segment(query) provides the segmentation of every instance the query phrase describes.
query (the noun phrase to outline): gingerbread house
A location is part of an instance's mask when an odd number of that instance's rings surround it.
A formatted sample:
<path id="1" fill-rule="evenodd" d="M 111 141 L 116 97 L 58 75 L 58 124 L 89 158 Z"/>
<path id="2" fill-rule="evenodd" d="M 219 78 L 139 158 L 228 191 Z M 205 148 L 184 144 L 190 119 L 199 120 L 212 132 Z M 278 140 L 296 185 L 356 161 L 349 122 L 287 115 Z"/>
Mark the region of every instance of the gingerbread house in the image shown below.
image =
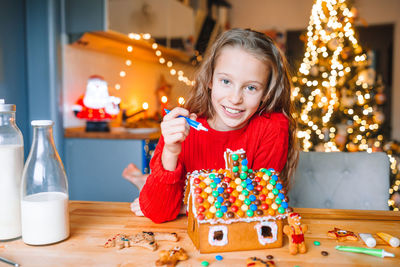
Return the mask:
<path id="1" fill-rule="evenodd" d="M 208 253 L 272 248 L 282 247 L 283 233 L 283 222 L 288 205 L 284 190 L 277 173 L 272 169 L 250 170 L 244 149 L 232 151 L 228 149 L 224 154 L 227 169 L 213 170 L 200 170 L 187 174 L 186 200 L 188 208 L 188 233 L 194 244 L 201 253 Z"/>

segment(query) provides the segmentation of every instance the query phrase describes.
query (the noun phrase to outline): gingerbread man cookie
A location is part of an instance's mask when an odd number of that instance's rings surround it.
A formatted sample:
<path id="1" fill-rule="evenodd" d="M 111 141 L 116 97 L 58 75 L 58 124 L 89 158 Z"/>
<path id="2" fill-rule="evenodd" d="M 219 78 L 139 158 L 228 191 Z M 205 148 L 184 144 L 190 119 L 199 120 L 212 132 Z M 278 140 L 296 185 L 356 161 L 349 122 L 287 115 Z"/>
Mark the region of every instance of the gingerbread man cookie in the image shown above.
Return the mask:
<path id="1" fill-rule="evenodd" d="M 166 266 L 171 267 L 172 267 L 176 265 L 178 261 L 188 260 L 188 257 L 186 253 L 183 248 L 179 247 L 174 247 L 176 248 L 167 251 L 163 250 L 159 252 L 159 257 L 160 257 L 156 262 L 156 266 L 168 265 Z"/>
<path id="2" fill-rule="evenodd" d="M 246 266 L 249 267 L 275 267 L 275 265 L 273 261 L 265 261 L 259 258 L 255 257 L 251 257 L 246 260 Z"/>
<path id="3" fill-rule="evenodd" d="M 147 232 L 143 231 L 134 235 L 129 236 L 125 234 L 118 234 L 109 239 L 105 244 L 104 247 L 108 248 L 111 247 L 117 247 L 118 249 L 122 249 L 128 247 L 143 247 L 149 249 L 153 251 L 157 249 L 157 245 L 156 241 L 170 241 L 177 242 L 178 238 L 176 233 L 154 232 Z"/>
<path id="4" fill-rule="evenodd" d="M 288 221 L 289 225 L 285 225 L 283 230 L 286 235 L 288 236 L 289 240 L 289 248 L 290 254 L 294 255 L 298 253 L 306 253 L 306 246 L 304 240 L 304 234 L 307 230 L 308 229 L 307 225 L 303 224 L 301 224 L 301 218 L 299 214 L 297 213 L 289 213 L 288 217 Z"/>
<path id="5" fill-rule="evenodd" d="M 358 239 L 358 237 L 353 232 L 341 229 L 335 227 L 334 230 L 328 231 L 327 235 L 332 238 L 336 239 L 339 241 L 347 241 L 345 240 L 353 241 L 357 241 Z"/>

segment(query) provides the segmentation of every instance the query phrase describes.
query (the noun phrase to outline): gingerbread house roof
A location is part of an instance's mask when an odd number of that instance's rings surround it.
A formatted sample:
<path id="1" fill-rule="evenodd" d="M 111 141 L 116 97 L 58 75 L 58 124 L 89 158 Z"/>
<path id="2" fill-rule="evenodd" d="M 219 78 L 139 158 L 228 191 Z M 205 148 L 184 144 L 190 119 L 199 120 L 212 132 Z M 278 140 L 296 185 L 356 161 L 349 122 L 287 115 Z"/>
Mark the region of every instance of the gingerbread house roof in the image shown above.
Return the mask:
<path id="1" fill-rule="evenodd" d="M 272 169 L 268 169 L 252 170 L 247 167 L 248 164 L 244 150 L 232 151 L 228 149 L 224 156 L 226 164 L 226 169 L 214 170 L 201 170 L 192 172 L 187 174 L 188 200 L 191 196 L 192 201 L 187 205 L 192 205 L 191 209 L 199 223 L 222 223 L 229 224 L 233 222 L 244 221 L 248 222 L 253 221 L 264 221 L 270 219 L 284 218 L 288 204 L 285 195 L 285 191 L 276 171 Z"/>

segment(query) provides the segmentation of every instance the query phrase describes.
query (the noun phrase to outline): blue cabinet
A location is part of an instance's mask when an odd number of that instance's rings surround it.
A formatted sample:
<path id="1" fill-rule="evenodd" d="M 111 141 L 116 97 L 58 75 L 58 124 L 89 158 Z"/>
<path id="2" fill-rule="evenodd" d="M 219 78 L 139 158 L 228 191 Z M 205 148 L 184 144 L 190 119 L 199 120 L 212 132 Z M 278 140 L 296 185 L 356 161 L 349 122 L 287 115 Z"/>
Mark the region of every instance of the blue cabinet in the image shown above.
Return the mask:
<path id="1" fill-rule="evenodd" d="M 98 139 L 76 138 L 65 138 L 65 166 L 68 178 L 70 198 L 72 200 L 109 201 L 126 202 L 130 202 L 137 198 L 139 193 L 137 188 L 121 176 L 122 171 L 128 164 L 132 162 L 145 172 L 148 171 L 148 164 L 150 159 L 150 155 L 154 149 L 156 141 L 132 139 Z"/>

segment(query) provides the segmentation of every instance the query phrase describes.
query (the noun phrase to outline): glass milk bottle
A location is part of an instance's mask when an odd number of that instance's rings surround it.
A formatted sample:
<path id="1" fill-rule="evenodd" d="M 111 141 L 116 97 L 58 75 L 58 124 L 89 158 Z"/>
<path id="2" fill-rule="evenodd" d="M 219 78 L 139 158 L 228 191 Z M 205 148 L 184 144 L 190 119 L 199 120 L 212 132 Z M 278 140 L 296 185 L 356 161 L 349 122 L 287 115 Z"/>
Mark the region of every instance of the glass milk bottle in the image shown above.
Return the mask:
<path id="1" fill-rule="evenodd" d="M 37 120 L 31 122 L 33 129 L 33 140 L 30 152 L 25 164 L 22 177 L 21 204 L 22 238 L 25 243 L 31 245 L 43 245 L 58 242 L 68 238 L 69 234 L 68 184 L 67 179 L 62 162 L 56 149 L 53 138 L 53 121 L 47 120 Z"/>
<path id="2" fill-rule="evenodd" d="M 23 137 L 15 122 L 15 118 L 16 106 L 11 104 L 4 104 L 4 100 L 0 98 L 0 240 L 14 239 L 21 236 L 20 202 L 20 184 L 24 161 L 23 142 Z"/>

